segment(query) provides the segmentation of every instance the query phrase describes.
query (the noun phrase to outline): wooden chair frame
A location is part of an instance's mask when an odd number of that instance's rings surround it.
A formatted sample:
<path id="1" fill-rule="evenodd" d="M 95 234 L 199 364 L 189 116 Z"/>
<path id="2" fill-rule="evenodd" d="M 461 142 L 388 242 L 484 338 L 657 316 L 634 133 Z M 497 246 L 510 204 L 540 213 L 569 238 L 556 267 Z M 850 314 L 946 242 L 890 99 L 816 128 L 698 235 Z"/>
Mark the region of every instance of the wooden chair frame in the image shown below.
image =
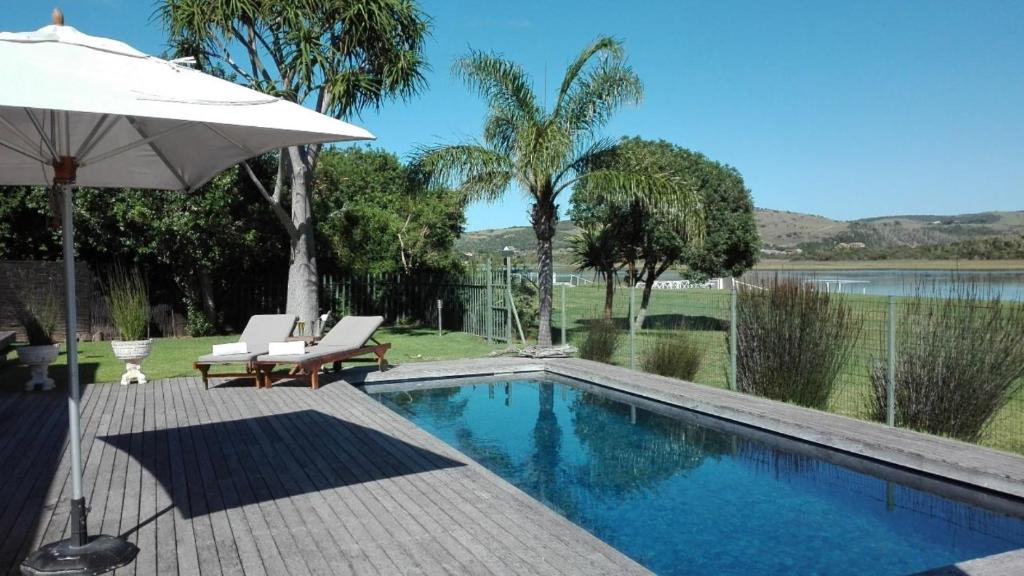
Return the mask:
<path id="1" fill-rule="evenodd" d="M 255 387 L 260 388 L 260 382 L 259 371 L 255 364 L 255 359 L 248 362 L 239 362 L 236 364 L 245 364 L 246 372 L 238 372 L 218 373 L 210 374 L 210 369 L 220 363 L 203 363 L 197 362 L 193 363 L 193 368 L 200 372 L 205 389 L 209 390 L 209 378 L 214 378 L 253 379 Z M 226 365 L 229 363 L 222 363 Z"/>
<path id="2" fill-rule="evenodd" d="M 390 343 L 380 343 L 371 337 L 373 344 L 356 349 L 340 351 L 333 354 L 322 355 L 306 360 L 294 362 L 255 361 L 253 364 L 257 374 L 257 387 L 271 388 L 273 380 L 293 379 L 306 380 L 310 383 L 311 389 L 315 390 L 319 388 L 319 375 L 324 365 L 333 364 L 336 371 L 340 370 L 342 361 L 374 361 L 374 359 L 361 359 L 357 357 L 373 354 L 379 370 L 384 371 L 387 366 L 386 353 L 391 347 Z M 289 365 L 293 366 L 287 373 L 281 372 L 275 374 L 272 370 L 279 365 Z"/>

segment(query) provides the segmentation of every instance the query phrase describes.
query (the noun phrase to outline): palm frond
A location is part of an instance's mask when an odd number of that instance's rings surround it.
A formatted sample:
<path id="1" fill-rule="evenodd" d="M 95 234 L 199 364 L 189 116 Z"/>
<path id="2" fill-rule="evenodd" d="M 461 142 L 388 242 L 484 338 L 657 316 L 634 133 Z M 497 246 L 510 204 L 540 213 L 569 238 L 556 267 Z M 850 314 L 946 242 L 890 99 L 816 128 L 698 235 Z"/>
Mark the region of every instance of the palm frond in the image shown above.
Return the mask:
<path id="1" fill-rule="evenodd" d="M 555 115 L 557 116 L 563 102 L 570 92 L 572 86 L 580 74 L 594 57 L 602 54 L 620 61 L 624 56 L 624 50 L 620 41 L 608 36 L 599 36 L 595 41 L 581 51 L 567 69 L 560 87 L 555 107 Z"/>
<path id="2" fill-rule="evenodd" d="M 494 201 L 500 198 L 512 183 L 514 176 L 513 166 L 505 155 L 488 147 L 476 144 L 465 144 L 461 145 L 447 145 L 418 148 L 413 155 L 411 167 L 424 175 L 431 186 L 448 186 L 460 192 L 469 201 L 479 200 Z"/>
<path id="3" fill-rule="evenodd" d="M 690 241 L 697 245 L 703 241 L 705 230 L 705 219 L 703 201 L 699 193 L 688 180 L 675 175 L 657 171 L 638 163 L 632 168 L 599 168 L 581 173 L 572 184 L 585 184 L 576 188 L 574 194 L 590 195 L 599 202 L 623 206 L 638 203 L 648 211 L 668 217 Z"/>
<path id="4" fill-rule="evenodd" d="M 531 82 L 525 71 L 520 65 L 491 54 L 472 50 L 469 55 L 458 59 L 453 66 L 453 73 L 487 101 L 492 112 L 500 112 L 510 117 L 526 116 L 536 118 L 542 114 L 537 105 Z"/>
<path id="5" fill-rule="evenodd" d="M 639 104 L 643 97 L 643 85 L 635 71 L 623 61 L 615 60 L 606 60 L 579 78 L 572 88 L 563 104 L 559 109 L 559 118 L 571 134 L 591 134 L 602 128 L 616 111 L 627 104 Z"/>

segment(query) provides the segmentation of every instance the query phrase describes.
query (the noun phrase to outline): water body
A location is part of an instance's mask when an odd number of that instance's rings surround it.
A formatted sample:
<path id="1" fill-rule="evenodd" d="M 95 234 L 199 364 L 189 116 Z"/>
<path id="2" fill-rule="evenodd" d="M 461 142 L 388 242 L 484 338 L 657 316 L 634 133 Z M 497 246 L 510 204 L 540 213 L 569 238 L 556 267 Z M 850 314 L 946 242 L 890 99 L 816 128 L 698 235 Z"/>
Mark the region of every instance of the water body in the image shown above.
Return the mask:
<path id="1" fill-rule="evenodd" d="M 923 485 L 912 475 L 770 435 L 753 436 L 751 430 L 681 410 L 659 413 L 624 402 L 591 385 L 551 381 L 522 380 L 436 388 L 412 387 L 401 392 L 387 386 L 368 390 L 375 398 L 660 575 L 725 576 L 812 574 L 839 576 L 906 574 L 1024 546 L 1024 523 L 1020 518 L 939 494 L 939 482 Z"/>
<path id="2" fill-rule="evenodd" d="M 979 295 L 986 297 L 998 296 L 1005 300 L 1024 301 L 1024 271 L 964 271 L 905 269 L 881 270 L 852 270 L 807 270 L 757 271 L 749 272 L 742 277 L 742 281 L 754 284 L 769 282 L 776 276 L 813 282 L 827 287 L 833 291 L 841 289 L 842 293 L 903 296 L 913 295 L 922 290 L 930 295 L 941 296 L 948 294 L 958 285 L 968 283 L 978 287 Z"/>

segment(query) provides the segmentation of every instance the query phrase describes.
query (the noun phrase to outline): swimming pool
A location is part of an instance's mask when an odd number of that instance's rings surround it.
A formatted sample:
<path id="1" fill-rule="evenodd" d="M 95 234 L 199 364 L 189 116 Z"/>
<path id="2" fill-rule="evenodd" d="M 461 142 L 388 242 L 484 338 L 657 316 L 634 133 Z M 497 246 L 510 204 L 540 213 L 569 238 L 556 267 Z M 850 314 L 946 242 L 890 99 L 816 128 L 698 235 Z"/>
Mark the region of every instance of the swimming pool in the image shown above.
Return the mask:
<path id="1" fill-rule="evenodd" d="M 431 384 L 366 387 L 375 398 L 658 574 L 738 575 L 765 574 L 904 574 L 1024 547 L 1024 524 L 1021 503 L 977 492 L 879 464 L 682 410 L 658 405 L 582 383 L 557 380 L 515 380 L 463 385 Z"/>

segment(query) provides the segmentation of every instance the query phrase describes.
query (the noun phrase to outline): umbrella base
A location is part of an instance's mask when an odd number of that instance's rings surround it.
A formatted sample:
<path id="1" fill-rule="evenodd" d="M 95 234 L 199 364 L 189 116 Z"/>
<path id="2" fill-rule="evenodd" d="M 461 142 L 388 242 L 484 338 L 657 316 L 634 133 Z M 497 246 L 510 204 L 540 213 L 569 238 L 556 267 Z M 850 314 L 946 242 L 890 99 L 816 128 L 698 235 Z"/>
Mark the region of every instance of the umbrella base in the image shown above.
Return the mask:
<path id="1" fill-rule="evenodd" d="M 70 576 L 85 575 L 91 576 L 101 574 L 130 563 L 139 551 L 136 546 L 120 538 L 107 535 L 98 535 L 90 538 L 84 546 L 73 546 L 70 539 L 47 544 L 31 554 L 21 565 L 22 574 L 31 576 L 54 575 Z"/>

